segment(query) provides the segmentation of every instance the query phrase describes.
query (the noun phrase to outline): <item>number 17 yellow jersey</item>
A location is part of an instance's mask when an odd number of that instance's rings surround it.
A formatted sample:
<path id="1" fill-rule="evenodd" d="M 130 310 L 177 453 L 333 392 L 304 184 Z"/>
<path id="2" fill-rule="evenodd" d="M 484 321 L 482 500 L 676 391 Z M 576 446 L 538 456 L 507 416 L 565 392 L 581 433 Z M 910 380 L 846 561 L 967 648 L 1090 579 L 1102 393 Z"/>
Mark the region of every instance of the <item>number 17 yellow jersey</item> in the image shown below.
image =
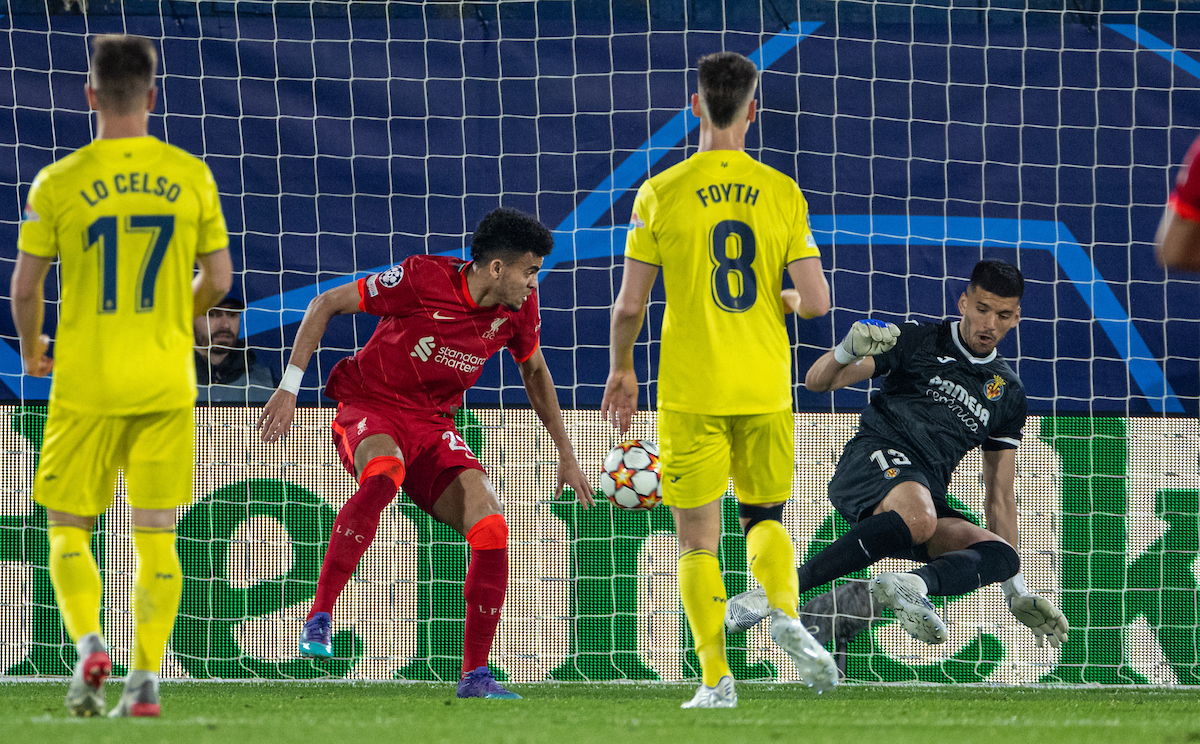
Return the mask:
<path id="1" fill-rule="evenodd" d="M 94 414 L 120 416 L 191 407 L 195 398 L 192 280 L 196 255 L 226 248 L 228 238 L 215 184 L 207 165 L 193 156 L 152 136 L 97 140 L 42 170 L 31 185 L 19 238 L 19 250 L 36 256 L 60 259 L 61 299 L 55 342 L 51 405 Z"/>
<path id="2" fill-rule="evenodd" d="M 666 297 L 658 377 L 658 407 L 665 410 L 716 415 L 770 414 L 791 407 L 791 354 L 780 297 L 783 273 L 790 262 L 820 255 L 809 226 L 807 203 L 794 180 L 741 151 L 715 150 L 696 154 L 642 184 L 636 197 L 625 253 L 626 257 L 661 267 Z"/>

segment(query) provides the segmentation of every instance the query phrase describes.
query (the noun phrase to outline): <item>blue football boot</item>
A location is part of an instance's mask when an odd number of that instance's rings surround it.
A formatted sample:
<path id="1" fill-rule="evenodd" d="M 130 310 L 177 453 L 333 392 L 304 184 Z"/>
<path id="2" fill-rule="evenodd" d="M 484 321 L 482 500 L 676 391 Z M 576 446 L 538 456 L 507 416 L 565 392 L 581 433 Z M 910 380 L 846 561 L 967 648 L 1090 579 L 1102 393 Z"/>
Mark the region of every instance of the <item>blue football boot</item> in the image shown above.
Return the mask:
<path id="1" fill-rule="evenodd" d="M 301 656 L 325 659 L 332 658 L 332 622 L 330 613 L 324 612 L 318 612 L 310 620 L 306 621 L 301 632 L 298 645 Z"/>
<path id="2" fill-rule="evenodd" d="M 458 683 L 457 690 L 457 698 L 513 699 L 521 699 L 520 695 L 507 690 L 495 680 L 488 666 L 481 666 L 466 674 Z"/>

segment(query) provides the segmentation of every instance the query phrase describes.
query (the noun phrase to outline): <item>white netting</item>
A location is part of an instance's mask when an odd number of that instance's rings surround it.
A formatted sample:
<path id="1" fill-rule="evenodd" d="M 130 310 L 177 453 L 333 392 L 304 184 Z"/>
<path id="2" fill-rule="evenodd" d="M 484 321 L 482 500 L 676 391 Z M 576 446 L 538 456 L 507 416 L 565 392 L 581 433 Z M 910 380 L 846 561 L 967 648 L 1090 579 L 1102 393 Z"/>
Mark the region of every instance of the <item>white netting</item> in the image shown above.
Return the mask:
<path id="1" fill-rule="evenodd" d="M 656 4 L 528 2 L 496 3 L 94 3 L 85 14 L 11 0 L 0 24 L 0 69 L 12 83 L 0 95 L 0 186 L 12 196 L 0 226 L 14 246 L 22 201 L 37 170 L 92 139 L 82 95 L 90 34 L 123 30 L 152 36 L 161 44 L 161 98 L 150 131 L 204 158 L 216 176 L 231 234 L 238 293 L 249 305 L 242 328 L 259 361 L 279 375 L 303 308 L 315 293 L 422 251 L 461 255 L 480 216 L 500 204 L 531 212 L 556 231 L 556 249 L 542 277 L 543 347 L 583 459 L 594 467 L 612 440 L 594 413 L 607 371 L 607 327 L 633 194 L 640 182 L 695 151 L 695 121 L 685 110 L 698 55 L 725 48 L 751 55 L 762 68 L 761 115 L 747 142 L 753 155 L 796 178 L 807 195 L 836 303 L 830 317 L 795 327 L 798 373 L 862 315 L 926 320 L 951 315 L 970 269 L 982 256 L 1014 260 L 1028 277 L 1022 324 L 1002 348 L 1024 379 L 1034 412 L 1020 456 L 1024 556 L 1032 587 L 1058 597 L 1079 630 L 1063 652 L 1038 652 L 1002 608 L 995 588 L 950 605 L 951 643 L 937 649 L 910 646 L 889 623 L 851 649 L 851 674 L 862 679 L 1033 681 L 1052 673 L 1067 681 L 1194 681 L 1195 428 L 1200 317 L 1192 283 L 1166 280 L 1148 245 L 1174 173 L 1196 128 L 1199 32 L 1196 13 L 1149 0 L 1106 10 L 943 3 Z M 515 567 L 495 662 L 515 679 L 689 675 L 666 513 L 642 522 L 577 514 L 550 494 L 553 452 L 533 420 L 514 366 L 494 360 L 466 399 L 480 425 L 475 439 L 510 509 Z M 228 586 L 227 602 L 261 601 L 220 627 L 221 648 L 182 643 L 212 629 L 215 604 L 185 603 L 172 671 L 221 676 L 315 675 L 293 656 L 294 632 L 307 605 L 326 506 L 338 507 L 353 488 L 327 441 L 328 407 L 305 411 L 290 450 L 273 450 L 251 439 L 252 411 L 213 408 L 199 412 L 197 504 L 189 529 L 206 520 L 231 528 L 227 574 L 196 576 L 193 588 Z M 465 549 L 412 509 L 395 508 L 338 613 L 339 649 L 360 654 L 332 671 L 364 677 L 446 677 L 454 672 L 457 572 Z M 61 636 L 44 569 L 44 521 L 28 499 L 38 415 L 13 408 L 0 539 L 0 605 L 20 635 L 4 639 L 3 660 L 16 673 L 62 673 Z M 798 495 L 788 517 L 800 557 L 834 525 L 822 490 L 867 388 L 822 397 L 797 388 Z M 302 401 L 314 406 L 331 364 L 364 343 L 374 324 L 358 317 L 335 319 L 305 379 Z M 127 650 L 129 622 L 121 604 L 131 563 L 120 511 L 103 531 L 113 638 Z M 45 400 L 47 384 L 21 375 L 12 325 L 3 327 L 0 374 L 13 406 Z M 744 675 L 764 656 L 786 675 L 790 666 L 757 631 L 731 643 Z M 654 369 L 663 298 L 656 292 L 637 359 L 642 380 Z M 982 513 L 978 458 L 967 458 L 951 489 L 974 513 Z M 288 556 L 282 507 L 291 498 L 312 529 L 291 540 L 310 549 Z M 724 561 L 734 590 L 747 584 L 732 527 Z M 237 489 L 249 477 L 288 482 L 314 496 L 277 485 Z M 1180 420 L 1142 419 L 1165 412 Z"/>

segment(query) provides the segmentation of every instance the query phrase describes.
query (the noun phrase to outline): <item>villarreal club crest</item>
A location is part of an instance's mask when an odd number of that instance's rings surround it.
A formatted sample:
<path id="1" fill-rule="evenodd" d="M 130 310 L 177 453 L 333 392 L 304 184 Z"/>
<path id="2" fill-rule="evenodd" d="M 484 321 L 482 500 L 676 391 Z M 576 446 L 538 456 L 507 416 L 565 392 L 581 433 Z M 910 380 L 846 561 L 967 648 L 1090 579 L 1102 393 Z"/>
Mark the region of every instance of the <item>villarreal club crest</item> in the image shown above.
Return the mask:
<path id="1" fill-rule="evenodd" d="M 991 379 L 985 385 L 985 395 L 989 401 L 995 401 L 1000 399 L 1003 395 L 1007 382 L 999 375 L 993 375 Z"/>

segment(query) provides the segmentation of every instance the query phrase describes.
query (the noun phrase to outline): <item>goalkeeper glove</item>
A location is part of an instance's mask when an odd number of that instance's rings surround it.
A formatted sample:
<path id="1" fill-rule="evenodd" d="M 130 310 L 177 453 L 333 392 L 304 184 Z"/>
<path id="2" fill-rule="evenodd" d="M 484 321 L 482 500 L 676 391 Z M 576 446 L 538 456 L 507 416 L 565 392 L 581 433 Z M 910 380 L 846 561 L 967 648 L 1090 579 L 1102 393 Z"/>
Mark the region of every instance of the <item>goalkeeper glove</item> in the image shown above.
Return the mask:
<path id="1" fill-rule="evenodd" d="M 1029 591 L 1021 574 L 1017 574 L 1001 584 L 1010 612 L 1034 633 L 1039 648 L 1044 647 L 1044 641 L 1048 639 L 1051 646 L 1055 649 L 1068 640 L 1069 622 L 1060 610 L 1044 598 L 1033 594 Z"/>
<path id="2" fill-rule="evenodd" d="M 887 351 L 895 345 L 900 334 L 900 328 L 894 324 L 872 319 L 856 321 L 843 340 L 833 350 L 836 361 L 840 364 L 847 365 L 866 356 L 874 356 Z"/>

